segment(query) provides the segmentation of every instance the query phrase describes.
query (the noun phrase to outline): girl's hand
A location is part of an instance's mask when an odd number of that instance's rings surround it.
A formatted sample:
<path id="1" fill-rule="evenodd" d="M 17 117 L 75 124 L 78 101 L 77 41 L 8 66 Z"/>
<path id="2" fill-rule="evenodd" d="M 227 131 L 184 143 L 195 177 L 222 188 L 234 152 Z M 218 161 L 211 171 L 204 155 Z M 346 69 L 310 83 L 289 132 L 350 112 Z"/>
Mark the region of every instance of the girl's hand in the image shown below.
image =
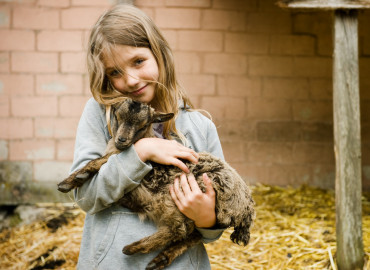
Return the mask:
<path id="1" fill-rule="evenodd" d="M 182 145 L 174 140 L 168 140 L 157 138 L 143 138 L 134 144 L 135 149 L 139 156 L 142 161 L 144 162 L 149 160 L 160 164 L 176 166 L 188 174 L 189 170 L 185 164 L 179 159 L 184 159 L 189 161 L 193 163 L 197 163 L 199 155 L 193 150 L 189 148 Z"/>
<path id="2" fill-rule="evenodd" d="M 211 181 L 204 172 L 203 178 L 206 187 L 206 191 L 204 194 L 199 187 L 193 175 L 191 173 L 187 179 L 185 174 L 181 174 L 180 180 L 176 178 L 173 186 L 170 186 L 170 190 L 171 196 L 180 211 L 186 216 L 194 221 L 196 226 L 200 228 L 208 228 L 212 227 L 216 224 L 215 201 L 215 192 L 212 186 Z"/>

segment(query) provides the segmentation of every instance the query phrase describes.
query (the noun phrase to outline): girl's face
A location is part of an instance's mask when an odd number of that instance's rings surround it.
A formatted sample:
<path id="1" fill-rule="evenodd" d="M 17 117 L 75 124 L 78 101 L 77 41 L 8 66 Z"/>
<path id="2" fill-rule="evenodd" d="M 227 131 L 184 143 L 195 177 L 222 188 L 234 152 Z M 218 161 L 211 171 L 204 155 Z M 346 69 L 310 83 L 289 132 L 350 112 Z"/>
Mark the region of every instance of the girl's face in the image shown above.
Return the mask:
<path id="1" fill-rule="evenodd" d="M 105 73 L 108 78 L 116 90 L 120 92 L 124 95 L 137 101 L 149 104 L 152 102 L 155 96 L 156 81 L 158 81 L 159 73 L 157 62 L 151 50 L 143 47 L 135 47 L 124 45 L 117 45 L 113 52 L 112 57 L 104 57 L 103 61 L 105 68 Z"/>

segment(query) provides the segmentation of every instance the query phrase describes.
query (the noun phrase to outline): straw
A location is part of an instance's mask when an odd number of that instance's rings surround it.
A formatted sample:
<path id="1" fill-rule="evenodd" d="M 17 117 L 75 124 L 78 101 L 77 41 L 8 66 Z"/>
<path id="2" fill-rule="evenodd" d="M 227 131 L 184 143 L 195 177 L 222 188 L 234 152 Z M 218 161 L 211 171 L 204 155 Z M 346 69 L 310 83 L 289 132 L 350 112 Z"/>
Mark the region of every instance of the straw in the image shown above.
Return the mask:
<path id="1" fill-rule="evenodd" d="M 249 244 L 245 247 L 234 244 L 229 239 L 232 229 L 226 230 L 220 239 L 215 242 L 206 245 L 211 264 L 213 270 L 286 269 L 337 269 L 336 258 L 335 213 L 334 192 L 305 186 L 299 188 L 258 185 L 253 187 L 253 196 L 256 202 L 256 219 L 251 232 L 251 238 Z M 85 213 L 73 204 L 41 204 L 37 206 L 47 209 L 44 220 L 29 225 L 3 230 L 0 234 L 0 269 L 75 269 L 77 263 L 82 234 Z M 363 194 L 363 214 L 362 221 L 365 258 L 364 270 L 370 270 L 370 194 Z"/>

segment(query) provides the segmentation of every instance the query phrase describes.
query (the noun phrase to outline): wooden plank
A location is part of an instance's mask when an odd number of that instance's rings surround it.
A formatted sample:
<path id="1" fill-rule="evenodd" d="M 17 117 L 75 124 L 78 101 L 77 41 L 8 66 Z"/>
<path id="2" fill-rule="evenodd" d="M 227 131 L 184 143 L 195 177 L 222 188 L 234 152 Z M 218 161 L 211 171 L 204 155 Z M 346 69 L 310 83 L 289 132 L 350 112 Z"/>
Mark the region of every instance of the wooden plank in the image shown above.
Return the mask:
<path id="1" fill-rule="evenodd" d="M 322 9 L 326 10 L 347 9 L 361 9 L 370 8 L 370 0 L 282 0 L 277 3 L 278 6 L 282 8 L 303 9 Z"/>
<path id="2" fill-rule="evenodd" d="M 359 89 L 358 42 L 358 30 L 357 11 L 353 10 L 351 11 L 337 10 L 334 17 L 334 58 L 333 75 L 334 87 L 333 91 L 334 127 L 335 154 L 336 160 L 336 225 L 337 247 L 337 261 L 339 270 L 345 270 L 362 269 L 364 263 L 363 259 L 364 253 L 362 237 L 362 213 L 361 196 L 362 192 L 361 181 L 361 141 L 360 130 Z"/>

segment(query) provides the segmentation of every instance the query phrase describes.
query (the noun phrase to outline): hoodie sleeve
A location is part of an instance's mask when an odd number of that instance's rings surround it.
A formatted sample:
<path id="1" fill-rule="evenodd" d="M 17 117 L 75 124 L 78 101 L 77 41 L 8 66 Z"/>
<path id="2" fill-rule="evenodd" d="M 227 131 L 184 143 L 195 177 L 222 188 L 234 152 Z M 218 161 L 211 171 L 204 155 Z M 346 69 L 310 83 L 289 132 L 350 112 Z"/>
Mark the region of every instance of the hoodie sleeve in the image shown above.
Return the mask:
<path id="1" fill-rule="evenodd" d="M 119 199 L 126 193 L 132 190 L 140 184 L 140 180 L 152 169 L 150 163 L 143 163 L 138 156 L 133 145 L 126 150 L 118 154 L 110 156 L 108 160 L 94 177 L 86 182 L 79 188 L 77 188 L 74 192 L 76 202 L 82 209 L 90 214 L 96 213 L 110 206 Z M 90 161 L 103 156 L 109 139 L 105 117 L 104 110 L 94 99 L 90 99 L 87 103 L 85 107 L 78 126 L 75 145 L 74 160 L 72 165 L 71 172 L 75 171 L 83 167 Z"/>

